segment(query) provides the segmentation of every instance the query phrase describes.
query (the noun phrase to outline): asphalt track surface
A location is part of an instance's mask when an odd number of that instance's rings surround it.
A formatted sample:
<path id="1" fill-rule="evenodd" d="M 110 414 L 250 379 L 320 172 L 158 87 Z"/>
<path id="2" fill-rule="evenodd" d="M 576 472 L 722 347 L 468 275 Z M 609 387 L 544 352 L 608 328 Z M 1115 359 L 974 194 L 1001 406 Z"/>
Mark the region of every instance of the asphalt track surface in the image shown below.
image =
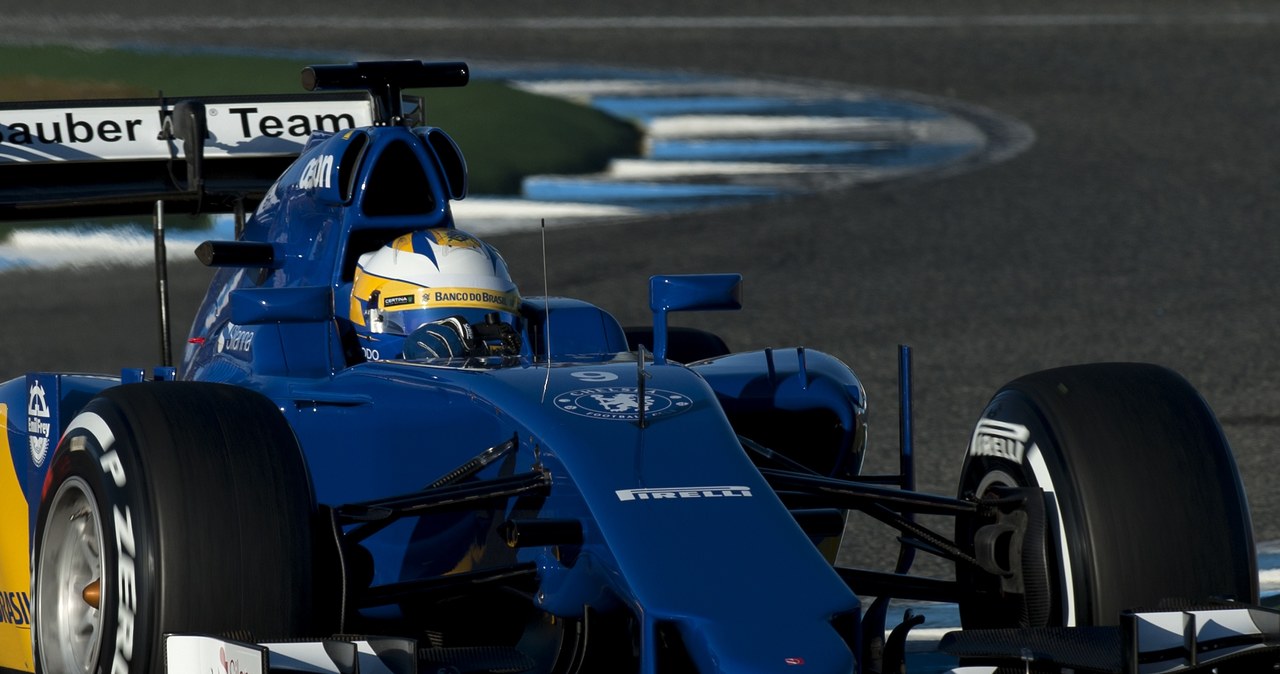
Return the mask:
<path id="1" fill-rule="evenodd" d="M 1033 370 L 1089 361 L 1148 361 L 1174 367 L 1196 385 L 1220 416 L 1246 480 L 1259 541 L 1280 539 L 1274 448 L 1280 443 L 1280 297 L 1280 158 L 1280 12 L 1267 3 L 1134 2 L 913 2 L 907 7 L 868 0 L 781 2 L 489 2 L 408 9 L 408 3 L 315 1 L 270 5 L 232 0 L 201 5 L 143 1 L 105 15 L 99 3 L 75 0 L 14 18 L 1 39 L 82 44 L 200 45 L 301 50 L 339 54 L 607 65 L 880 87 L 948 97 L 1017 118 L 1035 130 L 1035 145 L 1013 160 L 971 172 L 712 212 L 555 231 L 547 242 L 550 292 L 592 300 L 628 324 L 647 323 L 646 280 L 651 274 L 736 271 L 746 275 L 744 311 L 680 318 L 686 324 L 715 328 L 738 350 L 795 344 L 828 351 L 851 363 L 870 391 L 873 419 L 869 469 L 896 466 L 896 345 L 914 347 L 917 451 L 921 488 L 951 494 L 972 423 L 990 395 L 1006 381 Z M 155 362 L 155 321 L 149 269 L 0 274 L 0 377 L 38 368 L 107 371 Z M 522 234 L 495 238 L 527 295 L 542 293 L 539 237 Z M 180 266 L 170 283 L 179 343 L 209 276 L 202 268 Z"/>

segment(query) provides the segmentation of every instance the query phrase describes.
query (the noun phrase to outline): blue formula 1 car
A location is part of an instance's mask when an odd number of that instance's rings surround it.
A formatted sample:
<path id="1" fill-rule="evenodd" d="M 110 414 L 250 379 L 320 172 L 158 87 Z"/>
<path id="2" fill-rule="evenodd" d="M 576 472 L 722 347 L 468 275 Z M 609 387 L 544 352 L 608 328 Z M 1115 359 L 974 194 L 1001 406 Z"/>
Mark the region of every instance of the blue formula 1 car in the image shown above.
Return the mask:
<path id="1" fill-rule="evenodd" d="M 1277 662 L 1280 616 L 1261 607 L 1248 507 L 1229 447 L 1210 409 L 1184 379 L 1160 367 L 1132 364 L 1083 365 L 1028 375 L 998 391 L 975 426 L 955 497 L 916 492 L 912 466 L 909 350 L 901 350 L 901 472 L 863 475 L 867 396 L 852 370 L 831 355 L 798 347 L 734 353 L 713 333 L 667 326 L 670 312 L 739 308 L 741 279 L 727 274 L 653 277 L 649 290 L 653 325 L 627 329 L 592 303 L 557 297 L 521 297 L 496 249 L 454 226 L 448 202 L 466 196 L 466 163 L 448 134 L 422 123 L 419 104 L 404 89 L 465 84 L 466 65 L 406 61 L 309 67 L 305 88 L 326 93 L 259 99 L 11 105 L 0 110 L 0 213 L 16 220 L 161 209 L 237 213 L 236 240 L 205 242 L 197 256 L 219 270 L 193 325 L 181 366 L 103 376 L 38 372 L 0 385 L 6 462 L 0 462 L 0 670 L 68 674 L 320 672 L 744 673 L 833 674 L 906 671 L 905 639 L 920 617 L 888 620 L 890 598 L 956 602 L 964 625 L 939 644 L 964 670 L 1150 672 L 1269 667 Z M 902 532 L 893 571 L 837 567 L 834 556 L 852 516 L 868 516 Z M 910 574 L 917 550 L 953 562 L 954 576 L 939 579 Z M 953 523 L 926 527 L 917 514 Z"/>

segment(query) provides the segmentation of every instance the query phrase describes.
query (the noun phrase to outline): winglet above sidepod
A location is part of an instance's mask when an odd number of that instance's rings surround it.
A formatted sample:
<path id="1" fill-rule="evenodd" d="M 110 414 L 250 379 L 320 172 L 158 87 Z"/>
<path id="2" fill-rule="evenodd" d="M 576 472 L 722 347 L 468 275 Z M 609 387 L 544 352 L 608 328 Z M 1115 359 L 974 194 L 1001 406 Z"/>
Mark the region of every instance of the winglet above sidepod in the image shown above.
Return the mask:
<path id="1" fill-rule="evenodd" d="M 738 274 L 696 274 L 692 275 L 658 275 L 650 278 L 650 307 L 654 316 L 653 339 L 654 363 L 665 363 L 667 348 L 667 313 L 674 311 L 708 311 L 741 309 L 741 294 L 742 276 Z"/>

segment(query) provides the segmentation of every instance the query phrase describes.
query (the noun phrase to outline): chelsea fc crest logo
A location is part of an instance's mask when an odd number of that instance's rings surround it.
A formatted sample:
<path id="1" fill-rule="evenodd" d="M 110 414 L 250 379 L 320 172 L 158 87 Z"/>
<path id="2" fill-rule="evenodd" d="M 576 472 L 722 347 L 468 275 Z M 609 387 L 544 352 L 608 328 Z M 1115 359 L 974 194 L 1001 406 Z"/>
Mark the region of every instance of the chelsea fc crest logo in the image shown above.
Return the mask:
<path id="1" fill-rule="evenodd" d="M 625 421 L 638 421 L 641 402 L 638 389 L 634 387 L 599 387 L 570 391 L 556 396 L 554 403 L 561 410 L 580 416 L 597 419 Z M 646 389 L 644 395 L 644 411 L 646 420 L 683 412 L 692 406 L 692 400 L 685 395 L 660 389 Z"/>

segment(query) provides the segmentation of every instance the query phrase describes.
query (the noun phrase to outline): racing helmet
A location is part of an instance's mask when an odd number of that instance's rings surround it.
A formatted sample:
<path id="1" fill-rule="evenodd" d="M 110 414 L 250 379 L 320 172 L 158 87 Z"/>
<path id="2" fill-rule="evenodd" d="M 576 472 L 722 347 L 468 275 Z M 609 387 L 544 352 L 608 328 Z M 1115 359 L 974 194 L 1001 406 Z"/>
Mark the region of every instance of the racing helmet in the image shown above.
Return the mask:
<path id="1" fill-rule="evenodd" d="M 442 324 L 451 325 L 467 348 L 465 352 L 446 355 L 515 355 L 520 349 L 518 316 L 520 297 L 503 259 L 495 249 L 470 234 L 453 228 L 441 227 L 405 233 L 379 249 L 359 256 L 353 279 L 349 314 L 366 354 L 375 359 L 438 356 L 434 353 L 423 354 L 406 345 L 406 338 L 420 329 Z"/>

